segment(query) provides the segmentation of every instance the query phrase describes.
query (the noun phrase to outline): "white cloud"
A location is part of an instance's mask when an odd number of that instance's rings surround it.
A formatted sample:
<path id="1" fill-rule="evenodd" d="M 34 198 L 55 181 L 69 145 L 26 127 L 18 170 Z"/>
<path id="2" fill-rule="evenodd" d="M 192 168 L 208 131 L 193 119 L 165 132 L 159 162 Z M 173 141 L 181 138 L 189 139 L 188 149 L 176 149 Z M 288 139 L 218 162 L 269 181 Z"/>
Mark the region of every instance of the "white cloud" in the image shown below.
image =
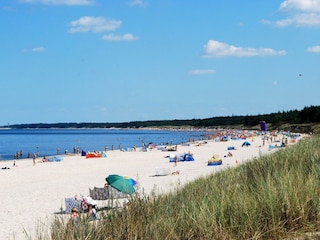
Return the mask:
<path id="1" fill-rule="evenodd" d="M 133 6 L 135 6 L 144 7 L 148 4 L 143 0 L 132 0 L 128 3 Z"/>
<path id="2" fill-rule="evenodd" d="M 278 27 L 295 26 L 301 27 L 304 26 L 320 26 L 320 0 L 284 0 L 280 5 L 279 10 L 286 13 L 289 17 L 275 21 L 263 20 L 263 24 L 272 24 Z"/>
<path id="3" fill-rule="evenodd" d="M 283 11 L 291 10 L 295 10 L 307 12 L 319 12 L 320 10 L 320 1 L 318 0 L 284 0 L 286 1 L 282 2 L 279 9 Z"/>
<path id="4" fill-rule="evenodd" d="M 230 56 L 243 57 L 264 56 L 271 56 L 284 55 L 287 53 L 283 50 L 279 51 L 276 51 L 270 48 L 259 48 L 259 49 L 247 47 L 238 47 L 221 42 L 213 40 L 209 40 L 207 44 L 204 47 L 205 50 L 204 57 L 225 57 Z"/>
<path id="5" fill-rule="evenodd" d="M 37 52 L 44 52 L 46 49 L 43 47 L 37 47 L 35 48 L 34 48 L 30 51 Z"/>
<path id="6" fill-rule="evenodd" d="M 307 49 L 306 51 L 316 53 L 320 53 L 320 45 L 316 46 L 314 46 Z"/>
<path id="7" fill-rule="evenodd" d="M 95 4 L 94 0 L 20 0 L 20 3 L 38 4 L 53 5 L 93 5 Z"/>
<path id="8" fill-rule="evenodd" d="M 102 38 L 102 40 L 109 41 L 131 41 L 138 40 L 138 37 L 136 37 L 131 34 L 116 35 L 112 34 L 107 34 L 109 35 L 104 35 Z"/>
<path id="9" fill-rule="evenodd" d="M 25 49 L 22 51 L 27 52 L 44 52 L 46 49 L 43 47 L 35 47 L 31 49 Z"/>
<path id="10" fill-rule="evenodd" d="M 275 25 L 278 27 L 285 27 L 290 25 L 301 26 L 320 26 L 320 16 L 319 14 L 311 13 L 306 13 L 304 14 L 298 14 L 286 19 L 279 20 L 274 22 L 274 26 Z"/>
<path id="11" fill-rule="evenodd" d="M 216 72 L 216 71 L 212 69 L 196 69 L 191 71 L 190 70 L 189 75 L 200 75 L 215 74 Z"/>
<path id="12" fill-rule="evenodd" d="M 69 31 L 70 33 L 85 32 L 91 32 L 89 31 L 96 32 L 111 31 L 116 29 L 119 28 L 122 23 L 121 21 L 115 20 L 110 20 L 103 18 L 105 17 L 100 17 L 84 16 L 86 17 L 81 17 L 80 19 L 73 21 L 70 23 L 71 27 Z"/>

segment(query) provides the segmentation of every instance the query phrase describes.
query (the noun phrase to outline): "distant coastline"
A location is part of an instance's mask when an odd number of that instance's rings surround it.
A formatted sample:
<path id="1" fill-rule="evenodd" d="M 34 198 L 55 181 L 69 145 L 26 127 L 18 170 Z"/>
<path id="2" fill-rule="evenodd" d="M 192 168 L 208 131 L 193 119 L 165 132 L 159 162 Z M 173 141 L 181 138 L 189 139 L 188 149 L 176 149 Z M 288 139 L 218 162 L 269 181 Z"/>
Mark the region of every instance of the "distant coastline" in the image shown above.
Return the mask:
<path id="1" fill-rule="evenodd" d="M 16 124 L 0 126 L 0 128 L 9 129 L 7 128 L 16 129 L 73 129 L 137 129 L 141 130 L 146 129 L 158 130 L 169 129 L 236 129 L 259 130 L 261 121 L 265 121 L 268 130 L 280 130 L 304 133 L 320 133 L 320 106 L 309 106 L 311 107 L 306 107 L 299 111 L 297 110 L 284 111 L 276 113 L 253 115 L 255 116 L 231 116 L 215 117 L 202 119 L 180 120 L 164 120 L 142 121 L 136 121 L 117 123 L 94 123 L 90 122 L 82 123 L 44 123 L 22 124 Z"/>

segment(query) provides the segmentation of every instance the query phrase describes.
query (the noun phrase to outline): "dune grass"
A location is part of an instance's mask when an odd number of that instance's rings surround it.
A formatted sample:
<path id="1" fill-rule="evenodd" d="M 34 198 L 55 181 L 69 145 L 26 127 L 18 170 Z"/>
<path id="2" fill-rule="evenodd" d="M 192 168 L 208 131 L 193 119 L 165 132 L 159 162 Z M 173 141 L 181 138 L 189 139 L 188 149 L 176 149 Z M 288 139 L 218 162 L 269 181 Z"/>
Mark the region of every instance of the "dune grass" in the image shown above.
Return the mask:
<path id="1" fill-rule="evenodd" d="M 254 159 L 235 168 L 231 168 L 197 180 L 182 187 L 178 187 L 175 191 L 169 194 L 161 195 L 154 193 L 148 196 L 134 196 L 122 210 L 112 208 L 107 211 L 99 211 L 101 220 L 92 224 L 82 218 L 75 229 L 58 217 L 52 224 L 51 236 L 43 236 L 40 232 L 37 239 L 95 239 L 187 239 L 281 239 L 299 235 L 308 232 L 315 232 L 319 231 L 320 197 L 320 136 L 304 138 L 296 144 L 285 148 L 269 155 Z"/>

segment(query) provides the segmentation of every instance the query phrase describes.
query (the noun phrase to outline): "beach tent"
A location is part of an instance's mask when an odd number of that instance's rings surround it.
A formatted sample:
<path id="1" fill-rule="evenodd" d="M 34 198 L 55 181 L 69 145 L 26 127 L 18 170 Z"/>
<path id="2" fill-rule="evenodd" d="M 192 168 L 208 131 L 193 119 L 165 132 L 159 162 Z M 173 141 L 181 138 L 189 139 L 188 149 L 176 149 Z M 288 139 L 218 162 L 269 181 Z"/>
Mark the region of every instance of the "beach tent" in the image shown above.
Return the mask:
<path id="1" fill-rule="evenodd" d="M 192 155 L 191 154 L 187 154 L 183 153 L 184 154 L 170 154 L 169 158 L 169 162 L 175 162 L 175 158 L 177 155 L 178 161 L 178 162 L 187 161 L 194 161 L 194 159 Z"/>
<path id="2" fill-rule="evenodd" d="M 87 152 L 86 154 L 86 158 L 96 158 L 107 157 L 107 153 L 104 151 L 102 152 Z"/>
<path id="3" fill-rule="evenodd" d="M 242 144 L 242 148 L 244 146 L 250 146 L 252 144 L 250 142 L 246 141 Z"/>
<path id="4" fill-rule="evenodd" d="M 194 161 L 194 159 L 192 155 L 190 154 L 185 154 L 184 156 L 184 160 L 187 161 Z"/>
<path id="5" fill-rule="evenodd" d="M 221 160 L 219 155 L 218 154 L 214 154 L 212 158 L 208 160 L 208 164 L 206 165 L 211 166 L 221 165 L 222 164 L 222 160 Z"/>
<path id="6" fill-rule="evenodd" d="M 220 141 L 229 141 L 230 140 L 228 136 L 225 135 L 221 137 Z"/>
<path id="7" fill-rule="evenodd" d="M 102 156 L 101 152 L 87 152 L 86 154 L 86 158 L 98 158 L 102 157 Z"/>

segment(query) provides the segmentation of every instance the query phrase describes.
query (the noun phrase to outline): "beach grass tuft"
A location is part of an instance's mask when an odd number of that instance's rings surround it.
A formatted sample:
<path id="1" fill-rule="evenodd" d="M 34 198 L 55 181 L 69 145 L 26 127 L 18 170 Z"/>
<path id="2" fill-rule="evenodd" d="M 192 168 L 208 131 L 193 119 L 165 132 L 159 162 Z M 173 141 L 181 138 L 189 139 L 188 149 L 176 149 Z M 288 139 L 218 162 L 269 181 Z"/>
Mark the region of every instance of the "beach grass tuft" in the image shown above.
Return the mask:
<path id="1" fill-rule="evenodd" d="M 272 154 L 266 155 L 243 164 L 196 180 L 167 194 L 134 195 L 123 208 L 112 208 L 99 212 L 100 220 L 93 223 L 83 218 L 78 223 L 76 228 L 72 228 L 64 219 L 57 217 L 52 224 L 51 232 L 48 238 L 56 239 L 158 239 L 280 239 L 294 237 L 310 232 L 318 232 L 320 227 L 319 223 L 320 211 L 320 177 L 320 136 L 315 136 L 302 139 L 296 144 L 282 149 Z M 39 239 L 45 238 L 39 235 Z"/>

